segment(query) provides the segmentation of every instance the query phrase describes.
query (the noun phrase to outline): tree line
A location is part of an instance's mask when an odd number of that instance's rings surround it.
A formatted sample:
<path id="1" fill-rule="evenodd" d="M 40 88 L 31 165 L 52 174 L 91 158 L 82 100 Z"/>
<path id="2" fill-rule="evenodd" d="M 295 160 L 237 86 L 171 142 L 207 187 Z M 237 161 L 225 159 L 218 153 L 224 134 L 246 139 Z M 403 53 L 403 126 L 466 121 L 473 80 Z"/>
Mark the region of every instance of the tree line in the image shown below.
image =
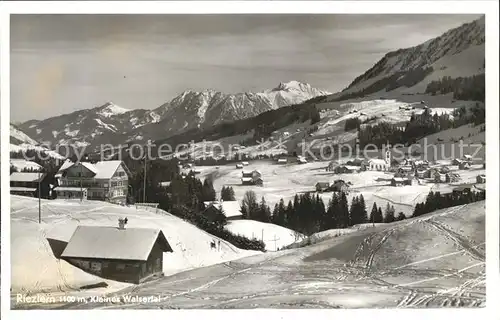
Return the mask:
<path id="1" fill-rule="evenodd" d="M 415 207 L 412 217 L 417 217 L 437 210 L 460 205 L 471 203 L 484 200 L 486 196 L 485 191 L 477 192 L 457 192 L 445 194 L 441 194 L 440 192 L 431 192 L 427 196 L 425 202 L 418 203 Z"/>
<path id="2" fill-rule="evenodd" d="M 466 77 L 451 78 L 450 76 L 445 76 L 438 80 L 431 81 L 426 88 L 425 93 L 438 94 L 442 94 L 453 93 L 453 98 L 459 100 L 468 100 L 485 102 L 485 73 Z"/>
<path id="3" fill-rule="evenodd" d="M 326 206 L 319 194 L 314 196 L 309 193 L 297 194 L 286 205 L 283 199 L 278 202 L 271 211 L 264 198 L 258 202 L 257 197 L 253 191 L 247 191 L 244 196 L 241 210 L 245 218 L 279 225 L 303 234 L 308 236 L 312 234 L 326 230 L 333 229 L 347 228 L 358 224 L 371 223 L 388 223 L 405 219 L 405 215 L 401 212 L 395 218 L 395 208 L 388 203 L 385 209 L 385 217 L 381 208 L 374 203 L 369 217 L 364 198 L 362 194 L 353 198 L 349 207 L 346 192 L 334 193 Z"/>

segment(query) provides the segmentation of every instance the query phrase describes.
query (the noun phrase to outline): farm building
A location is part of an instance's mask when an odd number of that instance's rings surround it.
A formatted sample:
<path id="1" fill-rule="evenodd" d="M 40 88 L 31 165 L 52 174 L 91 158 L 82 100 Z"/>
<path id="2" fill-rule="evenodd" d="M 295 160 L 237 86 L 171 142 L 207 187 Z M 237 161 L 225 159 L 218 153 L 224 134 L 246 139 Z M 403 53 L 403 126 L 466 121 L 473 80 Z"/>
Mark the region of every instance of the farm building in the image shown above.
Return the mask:
<path id="1" fill-rule="evenodd" d="M 245 161 L 244 161 L 240 163 L 244 166 L 248 166 L 249 164 L 249 162 Z"/>
<path id="2" fill-rule="evenodd" d="M 416 176 L 421 179 L 426 178 L 427 176 L 427 172 L 430 170 L 421 169 L 417 169 L 416 172 Z"/>
<path id="3" fill-rule="evenodd" d="M 407 166 L 402 166 L 398 168 L 397 167 L 396 173 L 401 176 L 407 175 L 408 174 L 412 172 L 413 172 L 414 169 L 410 166 L 406 165 Z"/>
<path id="4" fill-rule="evenodd" d="M 208 220 L 213 222 L 224 217 L 228 220 L 235 220 L 242 219 L 243 215 L 241 211 L 241 207 L 238 201 L 212 201 L 210 202 L 204 202 L 205 208 L 203 213 L 208 219 Z"/>
<path id="5" fill-rule="evenodd" d="M 10 193 L 12 194 L 26 196 L 36 197 L 39 183 L 41 183 L 46 176 L 46 173 L 34 172 L 13 172 L 10 176 Z"/>
<path id="6" fill-rule="evenodd" d="M 258 185 L 262 186 L 263 185 L 263 181 L 261 172 L 257 170 L 253 170 L 255 171 L 242 171 L 242 176 L 241 180 L 243 185 Z"/>
<path id="7" fill-rule="evenodd" d="M 278 164 L 285 164 L 287 163 L 287 159 L 285 158 L 279 158 L 277 161 Z"/>
<path id="8" fill-rule="evenodd" d="M 391 186 L 402 186 L 404 183 L 404 178 L 399 177 L 395 177 L 391 179 Z"/>
<path id="9" fill-rule="evenodd" d="M 330 183 L 328 182 L 318 182 L 315 186 L 316 191 L 319 192 L 323 192 L 328 191 L 330 187 Z"/>
<path id="10" fill-rule="evenodd" d="M 459 169 L 462 170 L 466 170 L 470 169 L 471 166 L 469 162 L 464 161 L 465 162 L 461 162 L 459 165 Z"/>
<path id="11" fill-rule="evenodd" d="M 414 185 L 418 183 L 417 178 L 416 180 L 413 176 L 409 176 L 402 179 L 404 180 L 403 183 L 405 185 Z"/>
<path id="12" fill-rule="evenodd" d="M 328 172 L 334 171 L 337 166 L 338 166 L 338 162 L 336 161 L 331 161 L 326 168 L 326 171 L 330 171 Z"/>
<path id="13" fill-rule="evenodd" d="M 108 279 L 117 281 L 137 284 L 163 275 L 163 252 L 174 252 L 160 229 L 125 228 L 126 219 L 119 219 L 119 227 L 85 226 L 78 226 L 72 236 L 61 255 L 62 259 L 75 266 L 89 273 Z"/>
<path id="14" fill-rule="evenodd" d="M 357 166 L 345 165 L 339 165 L 341 166 L 337 166 L 334 170 L 334 172 L 338 174 L 345 173 L 353 173 L 357 172 L 361 170 L 361 167 Z"/>
<path id="15" fill-rule="evenodd" d="M 346 162 L 346 165 L 353 166 L 357 166 L 361 167 L 363 163 L 363 160 L 359 159 L 353 159 L 355 160 L 350 160 Z"/>
<path id="16" fill-rule="evenodd" d="M 334 192 L 348 192 L 348 188 L 349 188 L 348 184 L 343 180 L 335 180 L 331 186 L 330 189 Z"/>
<path id="17" fill-rule="evenodd" d="M 480 174 L 482 175 L 478 175 L 476 178 L 476 182 L 481 184 L 482 183 L 486 183 L 486 178 L 485 174 Z"/>
<path id="18" fill-rule="evenodd" d="M 455 187 L 452 192 L 455 194 L 467 194 L 471 192 L 476 192 L 478 191 L 474 186 L 470 184 L 465 184 L 467 185 L 463 185 Z"/>
<path id="19" fill-rule="evenodd" d="M 434 177 L 434 182 L 440 183 L 441 182 L 446 182 L 446 174 L 438 172 L 435 172 Z"/>
<path id="20" fill-rule="evenodd" d="M 452 172 L 445 174 L 447 183 L 456 182 L 460 181 L 460 175 L 459 175 L 456 173 L 450 173 Z"/>
<path id="21" fill-rule="evenodd" d="M 242 163 L 238 163 L 237 165 L 236 163 L 236 168 L 239 169 L 243 168 L 243 164 Z"/>

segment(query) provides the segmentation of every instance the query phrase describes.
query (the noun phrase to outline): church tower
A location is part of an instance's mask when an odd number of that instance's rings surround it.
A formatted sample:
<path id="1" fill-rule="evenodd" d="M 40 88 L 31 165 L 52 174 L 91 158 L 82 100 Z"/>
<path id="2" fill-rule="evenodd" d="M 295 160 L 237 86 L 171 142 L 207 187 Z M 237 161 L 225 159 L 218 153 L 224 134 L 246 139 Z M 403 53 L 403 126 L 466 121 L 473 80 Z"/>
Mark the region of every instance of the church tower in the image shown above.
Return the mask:
<path id="1" fill-rule="evenodd" d="M 391 152 L 388 148 L 385 153 L 385 161 L 390 168 L 392 161 Z"/>

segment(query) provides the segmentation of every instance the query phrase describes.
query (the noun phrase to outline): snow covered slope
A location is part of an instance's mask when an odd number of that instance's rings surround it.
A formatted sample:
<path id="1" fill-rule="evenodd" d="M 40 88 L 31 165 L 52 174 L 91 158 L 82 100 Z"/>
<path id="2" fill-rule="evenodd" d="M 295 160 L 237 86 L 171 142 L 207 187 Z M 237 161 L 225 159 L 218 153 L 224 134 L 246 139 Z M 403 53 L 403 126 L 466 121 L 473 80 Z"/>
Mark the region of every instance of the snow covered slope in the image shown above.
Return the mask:
<path id="1" fill-rule="evenodd" d="M 101 144 L 118 144 L 130 141 L 164 138 L 185 130 L 204 126 L 209 127 L 218 123 L 251 117 L 266 111 L 303 102 L 315 97 L 330 94 L 328 92 L 317 89 L 308 84 L 295 81 L 281 83 L 275 88 L 256 93 L 248 92 L 229 94 L 209 89 L 202 91 L 187 90 L 168 102 L 153 110 L 128 110 L 109 102 L 95 108 L 76 111 L 72 113 L 46 119 L 41 121 L 31 120 L 19 125 L 23 130 L 40 141 L 49 142 L 53 145 L 62 144 L 85 144 L 95 147 Z"/>
<path id="2" fill-rule="evenodd" d="M 357 78 L 343 91 L 329 98 L 333 99 L 365 90 L 369 93 L 384 92 L 388 88 L 407 93 L 413 93 L 424 92 L 427 85 L 430 81 L 437 80 L 445 76 L 449 76 L 453 78 L 485 73 L 485 33 L 484 16 L 482 18 L 450 30 L 438 37 L 427 41 L 414 47 L 389 52 L 371 68 Z"/>
<path id="3" fill-rule="evenodd" d="M 83 303 L 66 307 L 76 309 L 194 308 L 240 309 L 259 308 L 456 308 L 471 308 L 484 307 L 486 300 L 485 245 L 485 201 L 444 209 L 417 218 L 355 230 L 350 233 L 324 240 L 310 246 L 253 256 L 230 262 L 185 272 L 134 288 L 127 288 L 125 292 L 142 297 L 161 295 L 161 301 L 146 304 L 130 303 Z"/>
<path id="4" fill-rule="evenodd" d="M 294 231 L 274 224 L 251 220 L 236 220 L 228 222 L 226 229 L 235 234 L 241 235 L 251 239 L 253 238 L 263 240 L 266 246 L 266 251 L 275 251 L 291 244 L 299 240 L 303 236 L 300 234 L 295 235 Z"/>
<path id="5" fill-rule="evenodd" d="M 10 127 L 10 152 L 25 152 L 28 150 L 33 150 L 46 153 L 49 156 L 55 159 L 64 159 L 64 157 L 58 153 L 54 151 L 49 149 L 33 139 L 17 127 L 11 124 Z"/>
<path id="6" fill-rule="evenodd" d="M 259 252 L 241 250 L 222 240 L 220 250 L 210 250 L 210 242 L 217 238 L 174 216 L 160 210 L 156 213 L 133 207 L 124 207 L 96 201 L 87 201 L 82 204 L 78 201 L 64 200 L 42 200 L 42 223 L 38 224 L 38 199 L 11 195 L 11 212 L 12 292 L 71 291 L 85 285 L 107 282 L 110 290 L 123 288 L 123 284 L 113 282 L 90 275 L 55 257 L 47 238 L 67 242 L 78 225 L 117 226 L 118 218 L 128 217 L 128 228 L 161 228 L 172 248 L 174 253 L 164 253 L 164 273 L 168 275 L 185 270 L 214 264 L 256 254 Z"/>

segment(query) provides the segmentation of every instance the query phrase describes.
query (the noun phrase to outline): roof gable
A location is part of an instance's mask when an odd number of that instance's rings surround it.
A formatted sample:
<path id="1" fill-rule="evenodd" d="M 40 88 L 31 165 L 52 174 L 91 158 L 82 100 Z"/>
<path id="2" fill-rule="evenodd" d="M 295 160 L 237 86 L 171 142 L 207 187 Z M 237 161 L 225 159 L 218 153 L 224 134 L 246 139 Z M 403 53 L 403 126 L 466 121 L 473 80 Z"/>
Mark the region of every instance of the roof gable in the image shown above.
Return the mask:
<path id="1" fill-rule="evenodd" d="M 120 229 L 116 227 L 88 226 L 78 226 L 61 256 L 65 258 L 95 258 L 108 259 L 135 260 L 146 261 L 155 243 L 159 243 L 164 252 L 173 252 L 162 231 L 158 229 L 132 228 Z"/>

